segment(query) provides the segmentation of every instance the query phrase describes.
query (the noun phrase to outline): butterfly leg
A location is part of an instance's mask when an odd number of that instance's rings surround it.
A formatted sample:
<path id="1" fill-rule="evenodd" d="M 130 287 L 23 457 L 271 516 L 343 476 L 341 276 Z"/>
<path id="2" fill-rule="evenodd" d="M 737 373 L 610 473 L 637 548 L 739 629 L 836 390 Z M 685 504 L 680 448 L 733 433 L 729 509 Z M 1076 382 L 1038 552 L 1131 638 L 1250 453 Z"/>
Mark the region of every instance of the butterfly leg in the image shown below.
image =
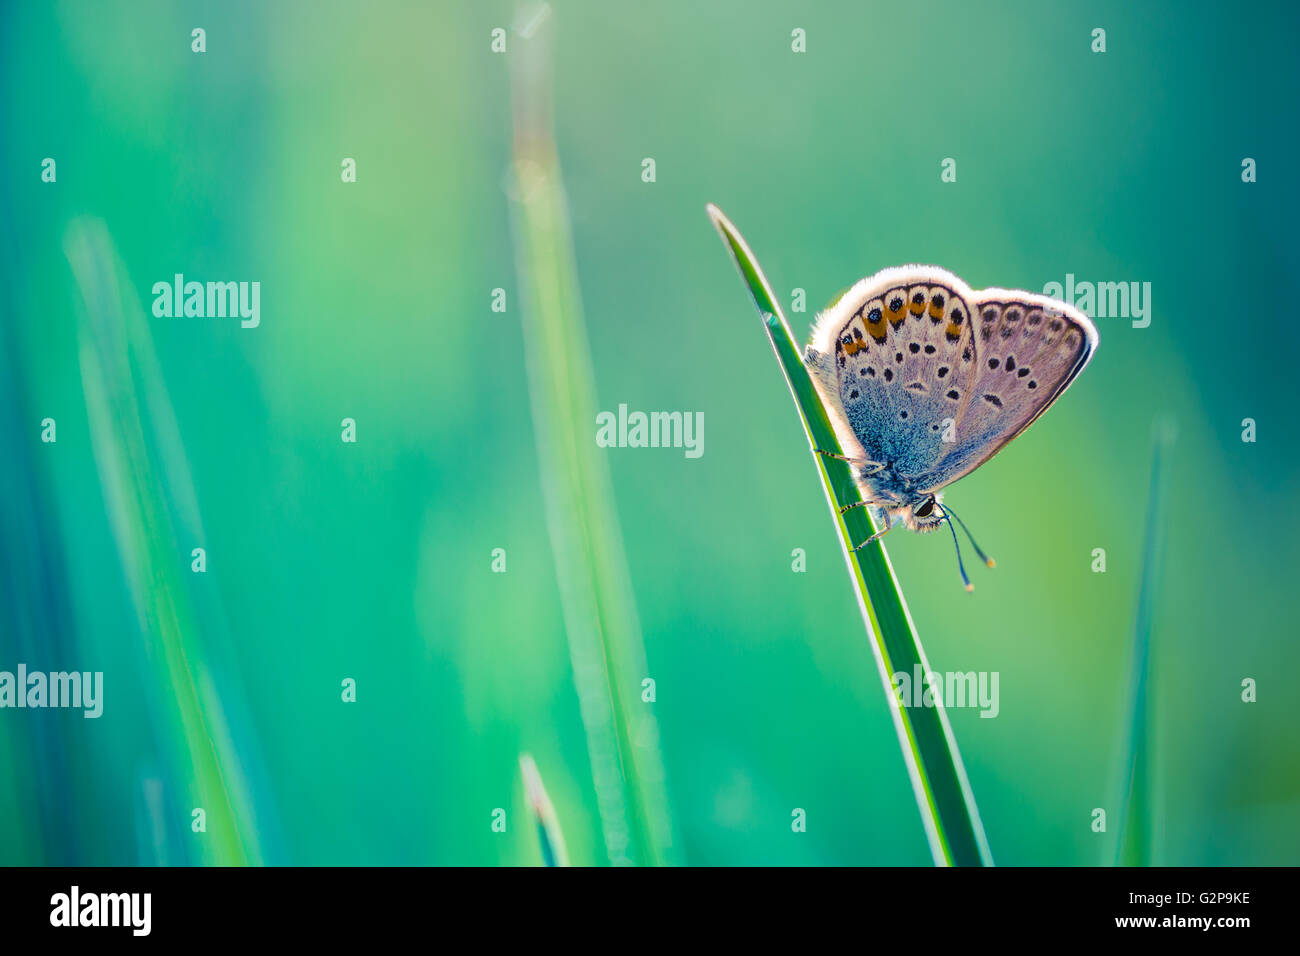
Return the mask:
<path id="1" fill-rule="evenodd" d="M 893 526 L 890 521 L 888 512 L 882 511 L 884 527 L 853 548 L 852 551 L 856 552 L 876 540 L 884 536 Z"/>
<path id="2" fill-rule="evenodd" d="M 856 459 L 837 453 L 831 452 L 818 448 L 812 449 L 815 453 L 849 463 L 857 463 L 861 459 Z"/>
<path id="3" fill-rule="evenodd" d="M 864 476 L 874 474 L 885 467 L 882 463 L 876 462 L 861 458 L 855 458 L 836 453 L 831 452 L 818 448 L 813 448 L 814 452 L 818 454 L 854 465 L 862 467 Z"/>

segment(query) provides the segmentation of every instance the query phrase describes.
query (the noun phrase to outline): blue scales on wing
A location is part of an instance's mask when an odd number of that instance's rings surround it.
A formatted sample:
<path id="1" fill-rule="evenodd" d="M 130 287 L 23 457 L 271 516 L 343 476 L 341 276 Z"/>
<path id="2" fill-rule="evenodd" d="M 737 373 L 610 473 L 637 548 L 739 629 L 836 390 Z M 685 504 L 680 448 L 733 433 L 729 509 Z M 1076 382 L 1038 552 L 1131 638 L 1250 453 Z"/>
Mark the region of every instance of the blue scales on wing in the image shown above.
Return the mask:
<path id="1" fill-rule="evenodd" d="M 817 386 L 834 417 L 843 416 L 836 433 L 845 447 L 858 446 L 848 454 L 879 463 L 896 477 L 930 472 L 952 446 L 943 440 L 951 435 L 975 359 L 971 343 L 970 307 L 957 279 L 942 270 L 908 267 L 885 272 L 856 286 L 821 319 L 807 355 Z"/>

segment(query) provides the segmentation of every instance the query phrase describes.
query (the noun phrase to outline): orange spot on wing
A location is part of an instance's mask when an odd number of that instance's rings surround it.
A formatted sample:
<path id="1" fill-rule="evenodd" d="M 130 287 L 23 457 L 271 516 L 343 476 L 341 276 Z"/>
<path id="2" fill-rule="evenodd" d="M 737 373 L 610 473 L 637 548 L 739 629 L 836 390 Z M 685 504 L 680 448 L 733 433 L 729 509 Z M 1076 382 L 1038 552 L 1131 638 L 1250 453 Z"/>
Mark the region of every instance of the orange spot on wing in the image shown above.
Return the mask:
<path id="1" fill-rule="evenodd" d="M 887 336 L 887 328 L 883 316 L 873 321 L 868 318 L 865 321 L 866 328 L 869 334 L 878 342 L 884 342 Z"/>

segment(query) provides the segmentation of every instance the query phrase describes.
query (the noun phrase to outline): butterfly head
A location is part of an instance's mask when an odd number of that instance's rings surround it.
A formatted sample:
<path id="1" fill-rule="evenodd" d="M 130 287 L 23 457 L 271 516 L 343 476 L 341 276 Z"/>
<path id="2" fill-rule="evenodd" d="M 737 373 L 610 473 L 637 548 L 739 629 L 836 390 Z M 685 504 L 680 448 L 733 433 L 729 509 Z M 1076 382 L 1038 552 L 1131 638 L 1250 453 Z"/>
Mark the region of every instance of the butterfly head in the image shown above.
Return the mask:
<path id="1" fill-rule="evenodd" d="M 919 496 L 897 508 L 894 512 L 894 517 L 900 519 L 909 530 L 923 533 L 937 530 L 946 519 L 947 513 L 941 503 L 942 497 L 938 492 Z"/>

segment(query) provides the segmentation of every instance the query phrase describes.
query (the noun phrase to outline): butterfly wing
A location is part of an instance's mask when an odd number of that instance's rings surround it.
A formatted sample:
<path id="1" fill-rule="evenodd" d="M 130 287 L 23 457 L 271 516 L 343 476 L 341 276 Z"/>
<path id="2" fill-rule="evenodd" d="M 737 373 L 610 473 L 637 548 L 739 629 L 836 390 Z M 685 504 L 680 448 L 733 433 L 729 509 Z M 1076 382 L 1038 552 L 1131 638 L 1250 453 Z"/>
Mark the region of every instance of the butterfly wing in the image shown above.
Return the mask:
<path id="1" fill-rule="evenodd" d="M 925 492 L 937 491 L 983 464 L 1031 425 L 1069 386 L 1090 360 L 1098 344 L 1097 330 L 1083 313 L 1057 300 L 1021 291 L 991 289 L 980 292 L 972 301 L 974 362 L 965 369 L 967 373 L 950 443 L 933 467 L 913 476 L 918 487 Z"/>
<path id="2" fill-rule="evenodd" d="M 946 426 L 956 420 L 966 392 L 962 384 L 974 378 L 976 353 L 973 346 L 971 292 L 962 280 L 947 271 L 931 266 L 907 266 L 883 271 L 858 283 L 818 319 L 806 356 L 813 380 L 826 406 L 842 446 L 850 455 L 885 464 L 891 474 L 923 474 L 932 472 L 953 446 L 943 441 Z"/>
<path id="3" fill-rule="evenodd" d="M 914 265 L 885 270 L 858 283 L 818 319 L 806 356 L 812 378 L 827 408 L 841 446 L 852 456 L 886 465 L 879 483 L 927 493 L 936 491 L 978 467 L 1023 431 L 1059 397 L 1088 362 L 1097 346 L 1097 331 L 1086 316 L 1064 303 L 1027 292 L 995 289 L 974 293 L 959 277 L 937 267 Z"/>

